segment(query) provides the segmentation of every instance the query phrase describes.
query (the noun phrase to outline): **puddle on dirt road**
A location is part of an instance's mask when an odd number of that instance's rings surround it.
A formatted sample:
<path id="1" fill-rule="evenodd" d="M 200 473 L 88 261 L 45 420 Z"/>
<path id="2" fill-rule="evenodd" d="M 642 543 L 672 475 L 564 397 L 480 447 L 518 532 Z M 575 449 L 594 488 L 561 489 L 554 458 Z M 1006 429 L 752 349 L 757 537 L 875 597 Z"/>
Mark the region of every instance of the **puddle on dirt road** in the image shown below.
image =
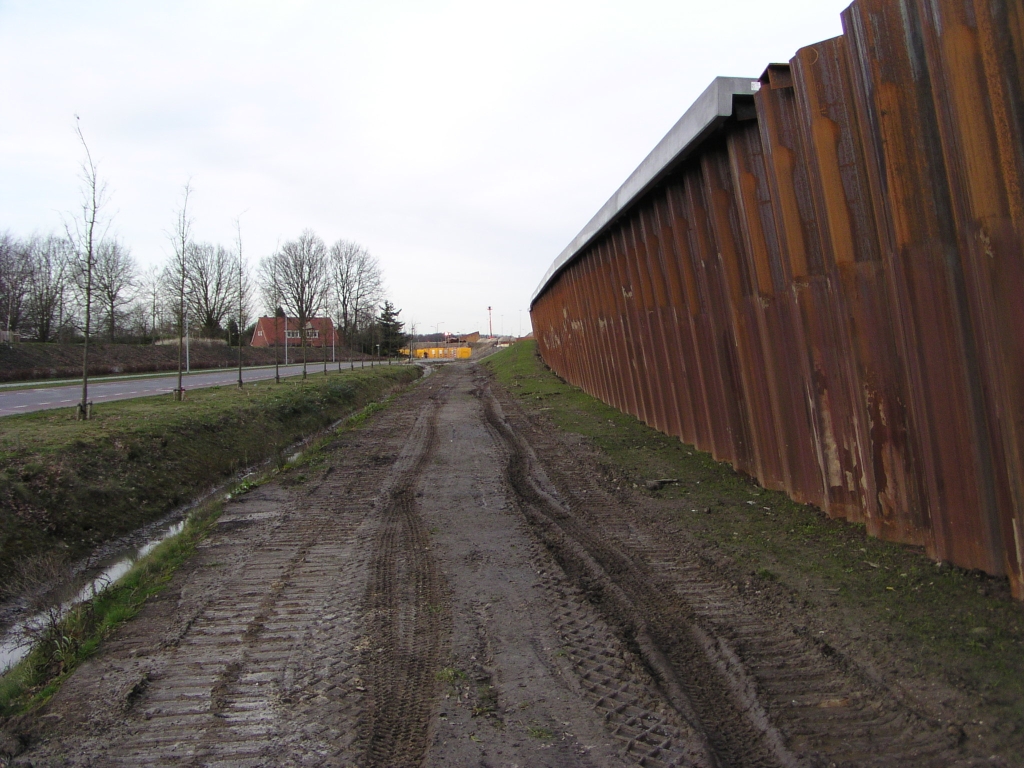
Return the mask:
<path id="1" fill-rule="evenodd" d="M 146 556 L 162 542 L 182 532 L 185 522 L 183 518 L 163 525 L 151 539 L 127 552 L 121 552 L 109 559 L 107 564 L 98 565 L 99 570 L 74 598 L 55 609 L 58 617 L 66 614 L 73 606 L 97 595 L 124 576 L 138 560 Z M 0 675 L 27 655 L 31 648 L 32 640 L 52 619 L 54 614 L 43 612 L 18 621 L 0 637 Z"/>

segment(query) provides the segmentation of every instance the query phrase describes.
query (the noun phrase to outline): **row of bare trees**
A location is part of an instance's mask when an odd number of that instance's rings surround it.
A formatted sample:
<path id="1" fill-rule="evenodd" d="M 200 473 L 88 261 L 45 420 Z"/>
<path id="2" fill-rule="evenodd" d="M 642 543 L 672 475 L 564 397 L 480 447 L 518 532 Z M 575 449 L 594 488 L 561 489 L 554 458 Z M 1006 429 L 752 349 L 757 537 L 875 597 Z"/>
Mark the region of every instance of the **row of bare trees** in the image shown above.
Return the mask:
<path id="1" fill-rule="evenodd" d="M 88 277 L 71 241 L 65 237 L 54 235 L 19 240 L 6 231 L 0 234 L 0 297 L 5 335 L 14 334 L 43 342 L 83 335 Z M 112 340 L 124 334 L 144 332 L 143 313 L 136 307 L 137 267 L 128 249 L 117 240 L 107 239 L 95 245 L 92 262 L 90 314 L 92 326 L 102 325 L 105 334 Z"/>
<path id="2" fill-rule="evenodd" d="M 384 298 L 384 279 L 379 263 L 363 246 L 348 240 L 339 240 L 329 246 L 312 230 L 306 229 L 297 239 L 286 242 L 275 252 L 260 262 L 259 281 L 265 305 L 275 314 L 282 313 L 298 320 L 305 376 L 306 352 L 306 328 L 312 317 L 331 316 L 344 348 L 352 350 L 359 344 L 361 333 L 375 326 L 379 304 Z"/>
<path id="3" fill-rule="evenodd" d="M 63 233 L 23 238 L 0 231 L 0 328 L 7 343 L 17 338 L 41 341 L 81 341 L 83 345 L 83 383 L 80 415 L 88 419 L 89 342 L 100 336 L 113 341 L 149 341 L 176 337 L 179 351 L 178 398 L 183 392 L 181 379 L 183 339 L 194 334 L 211 339 L 225 338 L 239 346 L 239 386 L 242 386 L 242 340 L 252 315 L 252 287 L 242 249 L 241 225 L 236 218 L 237 241 L 230 247 L 196 241 L 190 207 L 192 184 L 186 182 L 172 228 L 166 233 L 171 247 L 166 264 L 141 271 L 129 248 L 111 233 L 111 219 L 104 211 L 109 197 L 76 116 L 75 132 L 85 155 L 80 167 L 80 206 L 63 217 Z M 314 232 L 307 230 L 261 261 L 259 283 L 267 309 L 273 314 L 291 315 L 300 322 L 304 363 L 307 322 L 314 317 L 329 315 L 334 319 L 344 346 L 366 348 L 365 333 L 376 325 L 378 307 L 384 296 L 383 276 L 378 261 L 357 243 L 341 239 L 329 247 Z M 397 321 L 397 311 L 388 303 L 392 325 Z"/>
<path id="4" fill-rule="evenodd" d="M 84 259 L 79 258 L 74 245 L 67 237 L 53 234 L 20 239 L 7 232 L 0 233 L 0 329 L 26 340 L 45 342 L 84 339 L 86 303 L 89 307 L 90 338 L 110 341 L 141 342 L 174 335 L 181 311 L 181 279 L 184 275 L 185 316 L 195 335 L 211 339 L 225 339 L 230 324 L 233 344 L 237 334 L 234 321 L 237 301 L 236 251 L 220 244 L 188 242 L 183 261 L 173 257 L 164 267 L 141 271 L 129 248 L 117 239 L 103 239 L 94 246 L 90 282 Z M 242 315 L 249 320 L 248 306 Z"/>

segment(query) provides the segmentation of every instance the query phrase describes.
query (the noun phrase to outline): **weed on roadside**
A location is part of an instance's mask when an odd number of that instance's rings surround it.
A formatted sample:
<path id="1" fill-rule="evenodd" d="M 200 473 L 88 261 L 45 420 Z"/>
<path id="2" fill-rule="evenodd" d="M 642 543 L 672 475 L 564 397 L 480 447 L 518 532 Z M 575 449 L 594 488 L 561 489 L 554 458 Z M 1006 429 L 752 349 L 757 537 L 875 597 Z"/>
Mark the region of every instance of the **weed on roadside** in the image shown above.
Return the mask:
<path id="1" fill-rule="evenodd" d="M 530 737 L 541 740 L 549 741 L 554 738 L 554 733 L 549 728 L 537 726 L 527 726 L 527 732 Z"/>
<path id="2" fill-rule="evenodd" d="M 496 718 L 497 714 L 498 702 L 497 691 L 491 684 L 484 684 L 477 687 L 477 701 L 472 708 L 471 713 L 471 717 L 483 717 Z"/>
<path id="3" fill-rule="evenodd" d="M 454 667 L 446 667 L 436 673 L 436 679 L 441 682 L 451 685 L 455 685 L 468 678 L 465 672 Z"/>

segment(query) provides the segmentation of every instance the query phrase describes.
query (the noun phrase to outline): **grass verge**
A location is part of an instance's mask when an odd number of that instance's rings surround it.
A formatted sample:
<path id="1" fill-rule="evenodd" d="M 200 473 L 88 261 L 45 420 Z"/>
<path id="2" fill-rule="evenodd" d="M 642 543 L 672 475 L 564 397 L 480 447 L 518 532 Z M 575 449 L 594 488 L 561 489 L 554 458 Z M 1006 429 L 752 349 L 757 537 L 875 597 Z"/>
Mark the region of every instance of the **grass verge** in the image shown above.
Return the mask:
<path id="1" fill-rule="evenodd" d="M 71 559 L 84 555 L 101 542 L 126 533 L 161 516 L 242 469 L 283 455 L 288 446 L 418 377 L 419 369 L 413 366 L 384 366 L 281 381 L 250 384 L 243 391 L 231 386 L 190 391 L 186 402 L 175 402 L 168 396 L 119 401 L 97 407 L 92 421 L 75 421 L 71 410 L 45 411 L 0 419 L 0 592 L 20 559 L 60 552 Z"/>
<path id="2" fill-rule="evenodd" d="M 963 692 L 1000 749 L 1024 748 L 1024 606 L 1011 600 L 1006 581 L 931 561 L 920 550 L 869 538 L 862 526 L 828 518 L 818 509 L 793 502 L 783 493 L 766 490 L 708 454 L 657 431 L 560 380 L 541 362 L 534 342 L 521 342 L 483 362 L 529 411 L 543 411 L 560 429 L 586 437 L 600 452 L 608 482 L 669 501 L 680 525 L 708 547 L 709 552 L 738 577 L 738 588 L 753 593 L 779 584 L 797 601 L 874 656 L 884 668 L 895 662 L 911 676 L 932 676 Z M 657 490 L 648 490 L 646 480 L 677 479 Z"/>

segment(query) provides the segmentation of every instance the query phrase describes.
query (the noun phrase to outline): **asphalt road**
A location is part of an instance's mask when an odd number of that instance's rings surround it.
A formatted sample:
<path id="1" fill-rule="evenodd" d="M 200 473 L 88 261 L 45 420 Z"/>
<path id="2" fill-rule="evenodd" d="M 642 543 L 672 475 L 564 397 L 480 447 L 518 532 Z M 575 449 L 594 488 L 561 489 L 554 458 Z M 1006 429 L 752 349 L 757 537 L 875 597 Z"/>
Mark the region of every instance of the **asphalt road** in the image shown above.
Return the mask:
<path id="1" fill-rule="evenodd" d="M 34 411 L 66 407 L 72 407 L 81 400 L 81 383 L 66 386 L 0 391 L 0 417 Z M 177 374 L 172 375 L 90 383 L 89 390 L 89 399 L 95 404 L 117 400 L 171 393 L 177 385 Z M 197 372 L 183 376 L 183 386 L 185 390 L 226 385 L 237 383 L 238 373 L 236 369 L 211 372 Z M 275 374 L 274 367 L 264 368 L 243 369 L 243 380 L 247 382 L 271 379 Z M 302 365 L 289 365 L 280 367 L 281 376 L 293 376 L 302 373 Z M 311 375 L 322 371 L 322 362 L 308 365 L 307 369 Z M 329 364 L 329 369 L 337 370 L 337 364 Z"/>

